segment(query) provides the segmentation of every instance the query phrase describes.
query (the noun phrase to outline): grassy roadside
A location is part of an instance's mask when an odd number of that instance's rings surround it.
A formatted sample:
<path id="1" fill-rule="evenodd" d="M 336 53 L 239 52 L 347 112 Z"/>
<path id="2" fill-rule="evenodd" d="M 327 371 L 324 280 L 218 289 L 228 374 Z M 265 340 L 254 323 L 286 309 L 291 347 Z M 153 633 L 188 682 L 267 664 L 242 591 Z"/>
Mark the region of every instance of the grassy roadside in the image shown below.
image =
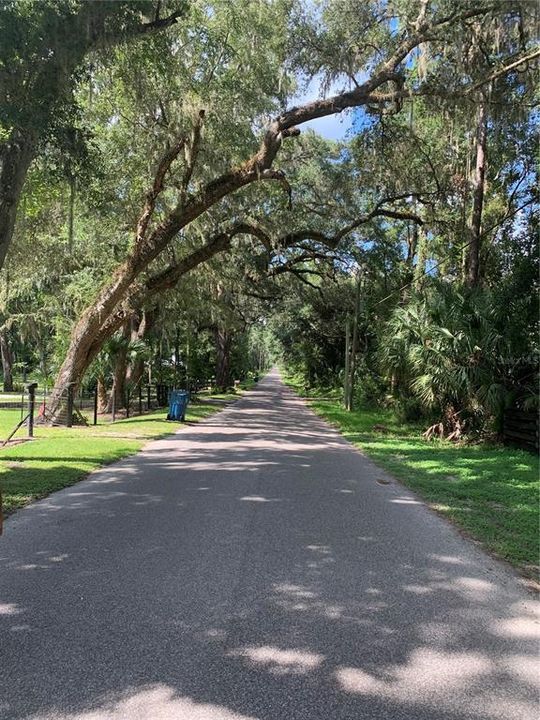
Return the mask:
<path id="1" fill-rule="evenodd" d="M 149 441 L 171 434 L 180 424 L 166 421 L 166 408 L 144 415 L 118 421 L 113 424 L 106 422 L 93 426 L 71 428 L 35 426 L 35 440 L 0 449 L 0 487 L 3 495 L 4 511 L 7 514 L 32 501 L 76 482 L 95 469 L 137 452 Z M 187 422 L 197 422 L 220 410 L 227 403 L 238 398 L 240 394 L 230 393 L 207 397 L 199 396 L 198 400 L 189 404 L 186 418 Z M 20 410 L 2 409 L 0 413 L 0 438 L 6 438 L 20 418 Z M 24 427 L 14 437 L 24 437 Z"/>
<path id="2" fill-rule="evenodd" d="M 314 411 L 333 425 L 348 439 L 379 465 L 389 471 L 405 485 L 420 495 L 435 509 L 499 557 L 509 562 L 527 576 L 538 580 L 539 538 L 539 463 L 535 454 L 509 447 L 478 445 L 458 445 L 443 441 L 425 441 L 421 433 L 423 428 L 418 425 L 400 422 L 392 411 L 381 409 L 359 409 L 350 413 L 344 410 L 338 397 L 328 395 L 324 397 L 309 397 L 310 404 Z M 291 378 L 285 378 L 289 385 L 301 395 L 305 395 L 298 383 Z"/>

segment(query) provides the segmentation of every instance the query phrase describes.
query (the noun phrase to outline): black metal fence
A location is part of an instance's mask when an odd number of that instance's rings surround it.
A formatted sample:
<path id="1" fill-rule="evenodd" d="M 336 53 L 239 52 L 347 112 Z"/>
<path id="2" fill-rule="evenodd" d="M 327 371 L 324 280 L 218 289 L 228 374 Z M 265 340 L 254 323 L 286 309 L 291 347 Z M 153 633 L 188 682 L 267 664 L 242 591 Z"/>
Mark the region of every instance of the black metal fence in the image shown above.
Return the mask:
<path id="1" fill-rule="evenodd" d="M 127 387 L 121 396 L 116 392 L 110 391 L 109 408 L 103 413 L 99 413 L 99 399 L 97 386 L 91 390 L 74 391 L 72 387 L 65 390 L 54 416 L 54 424 L 66 426 L 83 423 L 96 424 L 99 416 L 108 418 L 110 422 L 150 412 L 167 406 L 170 390 L 177 389 L 175 386 L 163 383 L 154 383 Z M 0 409 L 20 410 L 20 421 L 24 420 L 28 413 L 31 400 L 36 422 L 50 422 L 49 405 L 49 394 L 46 388 L 33 387 L 31 395 L 27 385 L 20 395 L 0 398 Z M 200 390 L 208 386 L 208 381 L 192 381 L 189 385 L 190 396 L 195 397 Z"/>
<path id="2" fill-rule="evenodd" d="M 134 388 L 128 387 L 120 394 L 116 391 L 111 391 L 107 409 L 104 413 L 113 423 L 117 420 L 147 413 L 167 406 L 169 393 L 174 387 L 167 384 L 158 383 L 154 384 L 139 385 Z M 96 385 L 91 393 L 77 392 L 71 398 L 72 392 L 70 388 L 66 390 L 62 399 L 60 413 L 56 413 L 55 421 L 60 424 L 69 426 L 78 422 L 82 422 L 84 417 L 91 424 L 97 424 L 99 405 L 98 389 Z M 45 406 L 45 417 L 47 411 Z"/>

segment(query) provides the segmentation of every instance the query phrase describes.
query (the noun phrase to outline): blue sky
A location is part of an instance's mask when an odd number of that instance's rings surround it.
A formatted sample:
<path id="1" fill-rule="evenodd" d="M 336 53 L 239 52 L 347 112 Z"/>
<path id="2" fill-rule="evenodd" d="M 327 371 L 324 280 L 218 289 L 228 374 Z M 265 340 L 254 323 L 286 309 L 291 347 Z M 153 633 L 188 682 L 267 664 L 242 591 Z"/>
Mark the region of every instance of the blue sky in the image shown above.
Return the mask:
<path id="1" fill-rule="evenodd" d="M 334 115 L 307 122 L 302 125 L 302 129 L 309 127 L 319 134 L 329 139 L 337 140 L 341 140 L 345 139 L 347 131 L 351 129 L 352 125 L 352 115 L 349 110 L 338 115 Z"/>
<path id="2" fill-rule="evenodd" d="M 374 120 L 366 111 L 364 106 L 343 111 L 341 114 L 332 115 L 307 122 L 303 124 L 301 129 L 311 128 L 319 134 L 328 139 L 335 140 L 344 140 L 350 138 L 353 134 L 371 126 Z M 320 77 L 315 77 L 310 82 L 305 90 L 292 98 L 291 104 L 300 105 L 324 97 L 343 92 L 343 85 L 334 85 L 325 95 L 320 91 L 321 81 Z"/>
<path id="3" fill-rule="evenodd" d="M 311 128 L 316 132 L 326 138 L 334 140 L 341 140 L 345 139 L 347 132 L 352 128 L 352 115 L 350 111 L 344 111 L 343 113 L 313 120 L 303 124 L 301 129 Z M 320 89 L 321 83 L 321 78 L 316 76 L 309 83 L 305 90 L 297 95 L 292 100 L 292 105 L 306 103 L 324 97 Z M 343 88 L 339 87 L 332 87 L 326 96 L 337 93 Z"/>

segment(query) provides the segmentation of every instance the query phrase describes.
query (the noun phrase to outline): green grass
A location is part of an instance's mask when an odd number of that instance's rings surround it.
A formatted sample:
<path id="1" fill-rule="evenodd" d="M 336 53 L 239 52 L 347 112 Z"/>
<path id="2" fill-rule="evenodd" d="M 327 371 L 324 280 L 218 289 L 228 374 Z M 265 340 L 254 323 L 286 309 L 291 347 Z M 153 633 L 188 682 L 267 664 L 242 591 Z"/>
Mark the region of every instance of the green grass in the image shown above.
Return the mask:
<path id="1" fill-rule="evenodd" d="M 95 426 L 77 427 L 71 428 L 36 426 L 34 440 L 0 449 L 0 483 L 4 504 L 4 511 L 8 513 L 38 498 L 77 482 L 92 470 L 139 451 L 148 441 L 170 434 L 176 430 L 180 423 L 165 421 L 166 408 L 151 413 L 111 423 L 101 423 Z M 225 403 L 239 396 L 233 393 L 214 395 L 210 398 L 201 397 L 197 402 L 190 403 L 186 416 L 186 422 L 197 422 L 221 409 Z M 0 438 L 5 439 L 20 419 L 20 410 L 0 409 Z M 26 428 L 22 427 L 15 436 L 15 439 L 26 435 Z"/>
<path id="2" fill-rule="evenodd" d="M 529 577 L 538 578 L 539 540 L 539 460 L 535 455 L 523 450 L 500 446 L 454 444 L 443 441 L 426 441 L 422 436 L 423 426 L 400 422 L 392 411 L 383 409 L 359 409 L 348 414 L 341 405 L 340 398 L 327 397 L 310 397 L 310 403 L 315 412 L 337 427 L 346 438 L 362 449 L 364 453 L 427 501 L 436 510 L 451 520 L 470 536 L 482 542 L 487 549 L 509 562 Z M 301 391 L 299 385 L 289 378 L 289 382 L 296 391 Z M 374 430 L 375 425 L 384 426 L 385 431 Z"/>

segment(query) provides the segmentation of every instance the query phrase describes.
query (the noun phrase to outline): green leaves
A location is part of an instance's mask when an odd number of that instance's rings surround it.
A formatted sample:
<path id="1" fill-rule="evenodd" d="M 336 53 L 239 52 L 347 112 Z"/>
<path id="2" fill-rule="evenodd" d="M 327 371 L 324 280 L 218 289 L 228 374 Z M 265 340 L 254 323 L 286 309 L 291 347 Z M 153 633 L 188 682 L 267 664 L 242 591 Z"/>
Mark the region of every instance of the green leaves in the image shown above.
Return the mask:
<path id="1" fill-rule="evenodd" d="M 441 415 L 450 406 L 460 411 L 473 423 L 475 416 L 498 417 L 506 405 L 525 391 L 518 375 L 513 377 L 507 372 L 514 349 L 504 331 L 508 318 L 506 310 L 498 305 L 496 295 L 486 290 L 465 294 L 449 286 L 436 284 L 422 297 L 413 297 L 406 308 L 399 308 L 393 314 L 381 336 L 380 355 L 383 367 L 399 372 L 403 382 L 427 409 L 436 409 Z M 444 320 L 449 326 L 439 325 Z"/>

